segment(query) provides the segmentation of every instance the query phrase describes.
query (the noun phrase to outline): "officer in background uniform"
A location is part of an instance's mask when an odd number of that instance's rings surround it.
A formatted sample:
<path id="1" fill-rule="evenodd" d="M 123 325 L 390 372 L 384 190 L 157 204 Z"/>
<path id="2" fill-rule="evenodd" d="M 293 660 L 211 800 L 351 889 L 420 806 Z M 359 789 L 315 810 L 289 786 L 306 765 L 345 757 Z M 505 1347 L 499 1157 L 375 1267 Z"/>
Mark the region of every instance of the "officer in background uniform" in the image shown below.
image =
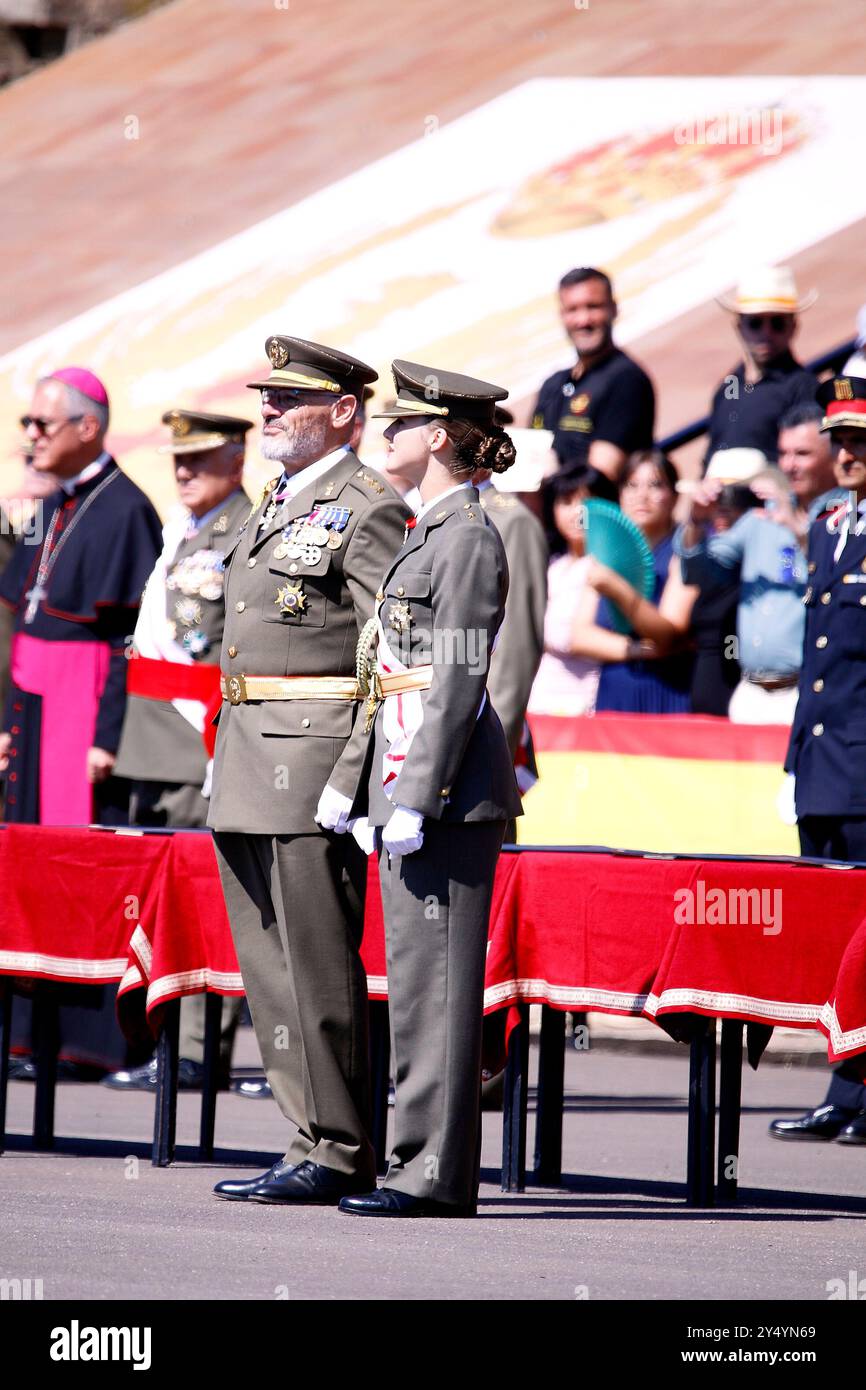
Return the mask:
<path id="1" fill-rule="evenodd" d="M 841 508 L 815 521 L 810 531 L 804 653 L 797 704 L 785 769 L 795 774 L 795 801 L 802 855 L 866 863 L 866 379 L 839 377 L 820 385 L 817 398 L 826 411 L 823 423 L 838 450 L 834 470 L 838 485 L 849 490 L 849 501 Z M 794 1140 L 834 1140 L 850 1144 L 866 1144 L 866 1097 L 859 1058 L 836 1067 L 824 1104 L 797 1119 L 772 1121 L 769 1132 L 776 1138 Z"/>
<path id="2" fill-rule="evenodd" d="M 400 471 L 420 488 L 423 506 L 376 594 L 376 661 L 368 707 L 376 725 L 366 781 L 369 823 L 376 827 L 386 937 L 390 1021 L 396 1084 L 394 1141 L 384 1187 L 342 1199 L 339 1210 L 352 1215 L 394 1217 L 475 1215 L 479 1175 L 482 1011 L 488 924 L 496 864 L 507 820 L 520 814 L 520 800 L 504 732 L 485 690 L 489 656 L 504 617 L 509 570 L 500 534 L 480 506 L 471 478 L 478 466 L 502 471 L 515 460 L 514 444 L 494 421 L 494 402 L 507 393 L 489 383 L 399 360 L 392 365 L 398 394 L 385 437 L 402 462 Z"/>
<path id="3" fill-rule="evenodd" d="M 272 372 L 250 386 L 262 391 L 262 455 L 283 467 L 254 506 L 238 542 L 226 557 L 226 623 L 221 657 L 223 702 L 219 713 L 209 818 L 232 931 L 266 1074 L 283 1115 L 298 1127 L 283 1159 L 258 1178 L 220 1182 L 215 1193 L 226 1199 L 286 1203 L 336 1204 L 344 1194 L 366 1190 L 375 1180 L 374 1152 L 369 1135 L 369 1074 L 366 979 L 360 957 L 367 859 L 353 835 L 334 833 L 346 827 L 367 745 L 355 671 L 359 633 L 372 614 L 378 583 L 401 543 L 409 511 L 388 482 L 359 462 L 349 446 L 357 403 L 377 375 L 371 367 L 334 349 L 299 339 L 272 335 L 265 344 Z"/>
<path id="4" fill-rule="evenodd" d="M 219 703 L 219 656 L 224 624 L 223 576 L 224 556 L 249 511 L 250 501 L 242 486 L 246 434 L 253 424 L 245 419 L 179 409 L 166 412 L 161 421 L 171 429 L 171 441 L 158 451 L 172 454 L 182 508 L 170 518 L 163 531 L 163 548 L 145 589 L 136 627 L 127 680 L 128 698 L 117 763 L 117 774 L 131 779 L 130 825 L 192 829 L 206 826 L 208 802 L 202 791 L 210 774 L 210 721 Z M 204 993 L 185 997 L 181 1009 L 179 1087 L 200 1089 L 203 1073 L 205 998 Z M 107 1076 L 102 1083 L 115 1089 L 148 1089 L 156 1086 L 156 1058 L 143 1065 Z M 222 1006 L 221 1069 L 227 1079 L 241 1000 L 226 995 Z"/>

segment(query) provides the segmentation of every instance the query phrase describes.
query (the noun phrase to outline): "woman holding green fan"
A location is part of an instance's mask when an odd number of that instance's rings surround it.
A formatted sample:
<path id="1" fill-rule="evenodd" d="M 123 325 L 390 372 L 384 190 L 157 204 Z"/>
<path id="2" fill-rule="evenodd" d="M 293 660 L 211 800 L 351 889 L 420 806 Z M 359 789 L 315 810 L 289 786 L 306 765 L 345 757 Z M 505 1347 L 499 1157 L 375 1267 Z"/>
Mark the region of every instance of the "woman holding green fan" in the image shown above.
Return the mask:
<path id="1" fill-rule="evenodd" d="M 573 626 L 572 652 L 598 661 L 602 668 L 596 704 L 597 712 L 688 713 L 693 656 L 686 648 L 691 613 L 697 593 L 696 587 L 683 585 L 678 561 L 672 550 L 677 473 L 670 460 L 656 450 L 638 452 L 628 460 L 619 483 L 622 518 L 608 517 L 597 527 L 606 544 L 594 549 L 592 508 L 602 508 L 603 504 L 589 504 L 588 552 L 610 556 L 610 565 L 592 558 L 586 577 L 586 588 Z M 640 538 L 633 535 L 635 526 L 650 552 L 641 556 Z"/>

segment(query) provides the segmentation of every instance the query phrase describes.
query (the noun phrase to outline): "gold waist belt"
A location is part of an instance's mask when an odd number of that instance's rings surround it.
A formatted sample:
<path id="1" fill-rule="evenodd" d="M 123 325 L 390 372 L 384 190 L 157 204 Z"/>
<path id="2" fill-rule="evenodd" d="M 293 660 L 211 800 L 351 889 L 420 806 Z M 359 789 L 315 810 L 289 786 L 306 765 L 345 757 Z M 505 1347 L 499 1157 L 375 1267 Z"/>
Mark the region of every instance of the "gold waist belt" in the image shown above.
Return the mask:
<path id="1" fill-rule="evenodd" d="M 375 678 L 382 696 L 384 697 L 409 691 L 427 689 L 431 687 L 433 668 L 431 663 L 413 668 L 406 672 L 384 673 L 377 673 Z"/>
<path id="2" fill-rule="evenodd" d="M 357 701 L 362 697 L 355 677 L 319 677 L 313 676 L 281 677 L 258 677 L 242 675 L 221 675 L 220 688 L 223 698 L 236 705 L 250 701 L 275 700 L 315 700 L 345 702 Z"/>
<path id="3" fill-rule="evenodd" d="M 242 675 L 220 675 L 220 689 L 222 697 L 234 705 L 251 701 L 274 700 L 313 700 L 347 702 L 358 701 L 363 697 L 358 682 L 354 677 L 303 676 L 283 677 L 257 677 Z M 380 697 L 429 688 L 432 681 L 432 664 L 415 668 L 405 673 L 384 674 L 377 676 Z"/>

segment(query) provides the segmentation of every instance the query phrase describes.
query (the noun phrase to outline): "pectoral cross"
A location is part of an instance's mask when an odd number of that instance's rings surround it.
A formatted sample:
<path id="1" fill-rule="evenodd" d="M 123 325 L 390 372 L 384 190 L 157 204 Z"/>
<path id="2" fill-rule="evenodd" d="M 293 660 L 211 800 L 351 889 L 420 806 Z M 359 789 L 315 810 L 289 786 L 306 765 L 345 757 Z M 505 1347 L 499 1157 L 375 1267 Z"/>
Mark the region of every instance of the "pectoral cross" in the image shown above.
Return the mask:
<path id="1" fill-rule="evenodd" d="M 37 582 L 25 595 L 28 601 L 24 616 L 24 622 L 28 624 L 32 623 L 36 616 L 40 602 L 47 596 L 47 589 Z"/>

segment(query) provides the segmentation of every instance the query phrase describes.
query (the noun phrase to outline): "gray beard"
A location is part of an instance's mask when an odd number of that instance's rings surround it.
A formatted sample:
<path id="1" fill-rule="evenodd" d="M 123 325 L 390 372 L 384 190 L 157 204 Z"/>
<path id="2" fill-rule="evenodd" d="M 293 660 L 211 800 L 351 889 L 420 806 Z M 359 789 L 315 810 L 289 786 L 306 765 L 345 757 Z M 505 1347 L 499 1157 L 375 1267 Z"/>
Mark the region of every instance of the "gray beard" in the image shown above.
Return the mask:
<path id="1" fill-rule="evenodd" d="M 266 461 L 281 463 L 287 473 L 295 472 L 323 457 L 326 451 L 327 422 L 308 423 L 304 426 L 295 428 L 290 432 L 285 432 L 278 437 L 262 436 L 260 444 L 261 457 Z"/>

